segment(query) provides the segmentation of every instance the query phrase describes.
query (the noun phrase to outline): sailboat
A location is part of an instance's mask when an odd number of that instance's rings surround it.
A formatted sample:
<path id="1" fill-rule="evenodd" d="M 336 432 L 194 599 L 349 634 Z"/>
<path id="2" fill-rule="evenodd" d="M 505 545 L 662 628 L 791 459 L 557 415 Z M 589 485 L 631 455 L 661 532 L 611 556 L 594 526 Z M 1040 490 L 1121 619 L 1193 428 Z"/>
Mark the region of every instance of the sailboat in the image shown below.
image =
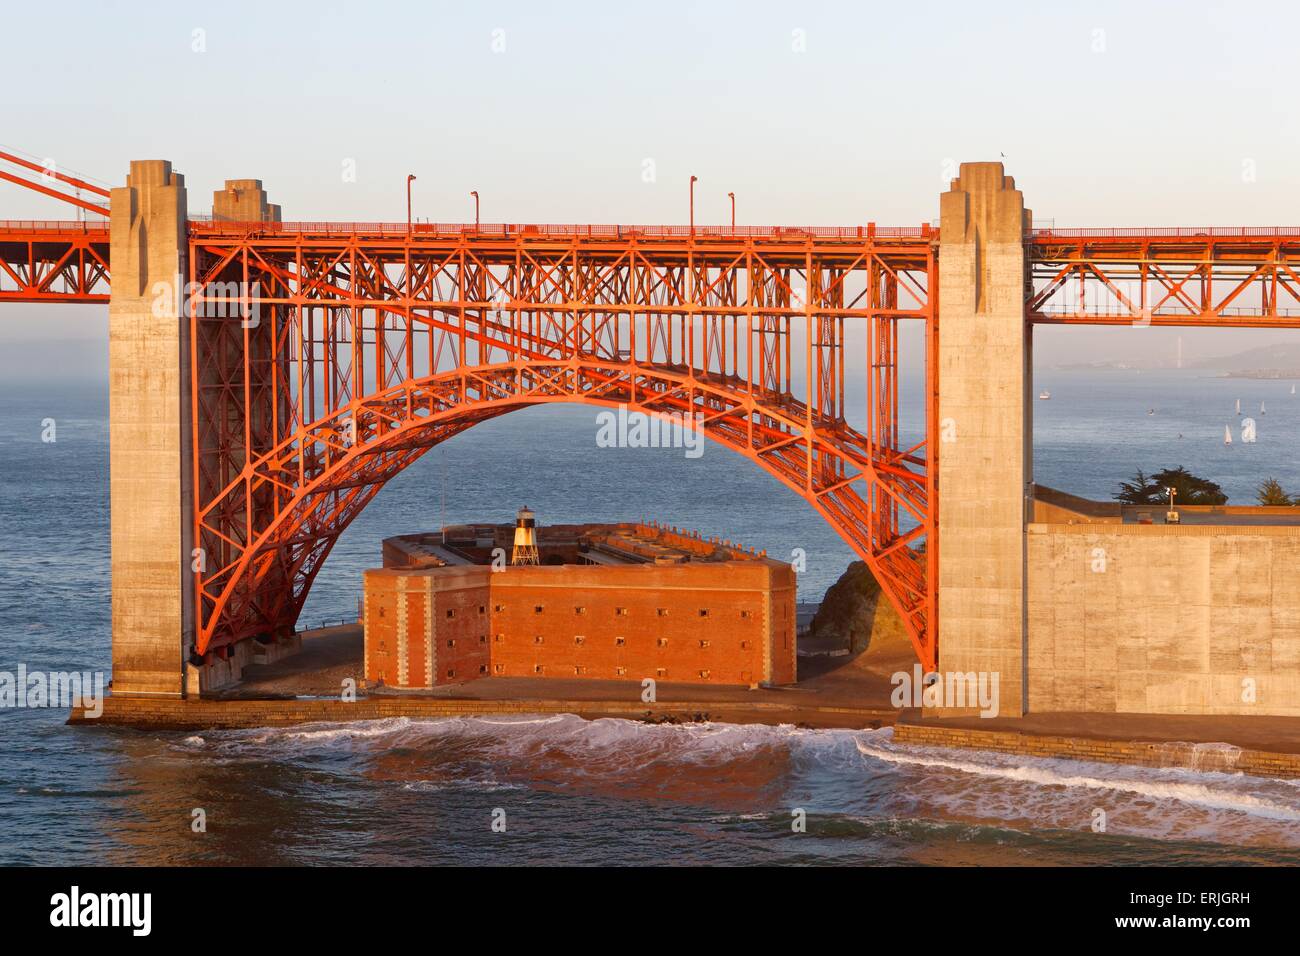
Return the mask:
<path id="1" fill-rule="evenodd" d="M 1291 388 L 1291 393 L 1290 391 L 1291 396 L 1296 394 L 1296 387 L 1294 383 Z"/>
<path id="2" fill-rule="evenodd" d="M 1239 398 L 1236 401 L 1236 406 L 1235 410 L 1237 415 L 1241 416 L 1241 402 Z"/>
<path id="3" fill-rule="evenodd" d="M 1229 426 L 1225 426 L 1224 439 L 1224 445 L 1232 445 L 1232 439 L 1230 430 Z"/>
<path id="4" fill-rule="evenodd" d="M 1262 400 L 1260 410 L 1260 414 L 1262 415 L 1266 414 L 1265 404 Z"/>

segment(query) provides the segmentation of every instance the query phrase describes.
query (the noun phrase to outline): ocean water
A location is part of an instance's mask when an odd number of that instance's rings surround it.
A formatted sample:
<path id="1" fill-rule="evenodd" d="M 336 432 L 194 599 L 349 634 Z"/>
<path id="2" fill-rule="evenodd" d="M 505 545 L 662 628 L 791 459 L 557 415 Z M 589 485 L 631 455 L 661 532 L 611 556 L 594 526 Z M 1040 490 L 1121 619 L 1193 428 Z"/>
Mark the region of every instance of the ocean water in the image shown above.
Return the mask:
<path id="1" fill-rule="evenodd" d="M 1145 769 L 898 745 L 889 731 L 824 731 L 720 724 L 669 726 L 570 717 L 405 720 L 194 734 L 66 727 L 61 710 L 5 709 L 0 711 L 0 863 L 811 863 L 1300 863 L 1300 783 L 1213 772 Z M 477 427 L 431 452 L 391 484 L 343 536 L 316 583 L 302 620 L 306 625 L 355 615 L 361 570 L 377 563 L 380 537 L 454 521 L 507 519 L 525 502 L 550 522 L 651 517 L 723 535 L 782 556 L 799 547 L 808 555 L 801 596 L 816 601 L 853 556 L 804 501 L 743 460 L 714 445 L 692 460 L 679 449 L 598 449 L 593 409 L 566 406 L 523 411 Z M 14 389 L 0 385 L 0 670 L 108 670 L 109 639 L 107 431 L 103 386 Z M 1300 491 L 1294 444 L 1300 435 L 1300 405 L 1286 383 L 1229 381 L 1189 373 L 1040 372 L 1035 387 L 1051 389 L 1052 400 L 1036 402 L 1036 478 L 1062 490 L 1104 498 L 1139 466 L 1148 472 L 1180 464 L 1221 483 L 1233 502 L 1248 502 L 1263 476 Z M 1236 398 L 1257 418 L 1258 443 L 1222 445 Z M 190 831 L 195 808 L 206 812 L 207 833 Z M 56 422 L 56 442 L 40 440 L 46 418 Z M 1106 811 L 1106 833 L 1092 832 L 1097 809 Z M 801 812 L 807 832 L 791 832 Z"/>

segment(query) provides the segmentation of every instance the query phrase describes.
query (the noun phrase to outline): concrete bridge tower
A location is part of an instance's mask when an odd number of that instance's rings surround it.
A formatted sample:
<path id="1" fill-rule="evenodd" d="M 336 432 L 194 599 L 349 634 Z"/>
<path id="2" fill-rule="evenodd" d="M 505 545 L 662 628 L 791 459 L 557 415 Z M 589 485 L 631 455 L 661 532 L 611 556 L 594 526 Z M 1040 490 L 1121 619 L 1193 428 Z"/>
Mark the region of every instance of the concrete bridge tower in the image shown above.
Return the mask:
<path id="1" fill-rule="evenodd" d="M 113 692 L 120 695 L 181 696 L 184 691 L 185 660 L 195 641 L 194 598 L 194 436 L 190 413 L 190 322 L 186 305 L 188 234 L 187 194 L 183 177 L 163 160 L 132 161 L 126 185 L 112 190 L 110 230 L 112 289 L 109 310 L 109 388 Z M 232 180 L 214 194 L 213 217 L 229 221 L 279 221 L 280 207 L 268 204 L 260 180 Z"/>
<path id="2" fill-rule="evenodd" d="M 1031 340 L 1025 316 L 1026 264 L 1024 236 L 1031 219 L 1021 194 L 1000 163 L 964 163 L 950 190 L 942 195 L 939 298 L 939 423 L 932 433 L 939 439 L 939 671 L 998 673 L 1000 716 L 1021 716 L 1026 708 L 1026 502 L 1032 477 Z"/>
<path id="3" fill-rule="evenodd" d="M 190 573 L 193 503 L 189 409 L 189 324 L 180 313 L 187 252 L 187 195 L 183 177 L 164 160 L 132 161 L 126 185 L 112 190 L 110 224 L 112 288 L 109 310 L 109 392 L 113 693 L 180 696 L 184 648 L 194 640 L 193 578 Z"/>

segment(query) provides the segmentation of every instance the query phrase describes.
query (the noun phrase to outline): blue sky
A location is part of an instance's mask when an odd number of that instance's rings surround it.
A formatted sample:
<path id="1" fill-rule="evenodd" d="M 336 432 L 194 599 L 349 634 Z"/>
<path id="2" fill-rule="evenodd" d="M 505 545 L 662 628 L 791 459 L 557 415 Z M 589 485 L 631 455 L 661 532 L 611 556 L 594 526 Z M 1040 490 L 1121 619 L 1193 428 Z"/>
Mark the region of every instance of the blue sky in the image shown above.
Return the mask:
<path id="1" fill-rule="evenodd" d="M 471 217 L 470 189 L 481 191 L 485 221 L 685 222 L 688 176 L 698 174 L 697 221 L 726 221 L 728 190 L 737 192 L 739 221 L 764 224 L 912 224 L 935 218 L 944 175 L 955 161 L 1005 158 L 1037 217 L 1065 225 L 1293 224 L 1300 221 L 1300 130 L 1291 93 L 1297 9 L 1282 3 L 1129 2 L 1117 3 L 653 3 L 72 3 L 52 19 L 48 6 L 28 5 L 6 10 L 0 57 L 6 96 L 0 142 L 109 182 L 120 181 L 131 158 L 168 158 L 188 177 L 191 210 L 202 213 L 224 178 L 260 177 L 288 219 L 401 219 L 405 213 L 404 176 L 416 172 L 415 214 L 446 221 Z M 0 343 L 70 337 L 102 341 L 104 318 L 96 311 L 19 306 L 0 314 Z M 54 201 L 0 183 L 0 218 L 70 216 Z M 1039 350 L 1108 350 L 1100 332 L 1055 332 L 1039 337 Z M 644 182 L 645 160 L 654 160 L 655 182 Z M 1149 330 L 1148 341 L 1164 348 L 1163 331 Z M 1252 346 L 1259 339 L 1236 333 L 1231 342 Z"/>

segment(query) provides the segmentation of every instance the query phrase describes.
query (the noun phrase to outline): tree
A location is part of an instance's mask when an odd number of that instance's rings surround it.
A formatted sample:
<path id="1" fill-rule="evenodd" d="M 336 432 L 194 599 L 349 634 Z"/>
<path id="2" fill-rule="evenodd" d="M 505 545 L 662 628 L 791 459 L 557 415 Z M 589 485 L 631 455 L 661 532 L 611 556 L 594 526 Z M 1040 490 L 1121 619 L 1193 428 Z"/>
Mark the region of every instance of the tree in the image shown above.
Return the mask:
<path id="1" fill-rule="evenodd" d="M 1120 490 L 1113 498 L 1126 504 L 1141 505 L 1156 505 L 1168 502 L 1169 488 L 1173 488 L 1175 493 L 1175 505 L 1223 505 L 1228 499 L 1218 484 L 1191 474 L 1183 465 L 1157 472 L 1148 477 L 1139 469 L 1131 482 L 1120 482 Z"/>
<path id="2" fill-rule="evenodd" d="M 1285 492 L 1278 481 L 1274 478 L 1268 478 L 1259 485 L 1256 492 L 1256 496 L 1260 505 L 1269 506 L 1294 506 L 1298 503 L 1293 497 Z"/>
<path id="3" fill-rule="evenodd" d="M 1191 474 L 1183 466 L 1155 473 L 1152 477 L 1152 481 L 1162 488 L 1163 500 L 1167 500 L 1167 488 L 1175 488 L 1175 504 L 1198 505 L 1225 505 L 1228 499 L 1218 484 Z"/>
<path id="4" fill-rule="evenodd" d="M 1158 503 L 1161 490 L 1142 470 L 1138 469 L 1132 481 L 1120 483 L 1120 491 L 1112 497 L 1125 504 L 1138 505 L 1145 505 Z"/>

